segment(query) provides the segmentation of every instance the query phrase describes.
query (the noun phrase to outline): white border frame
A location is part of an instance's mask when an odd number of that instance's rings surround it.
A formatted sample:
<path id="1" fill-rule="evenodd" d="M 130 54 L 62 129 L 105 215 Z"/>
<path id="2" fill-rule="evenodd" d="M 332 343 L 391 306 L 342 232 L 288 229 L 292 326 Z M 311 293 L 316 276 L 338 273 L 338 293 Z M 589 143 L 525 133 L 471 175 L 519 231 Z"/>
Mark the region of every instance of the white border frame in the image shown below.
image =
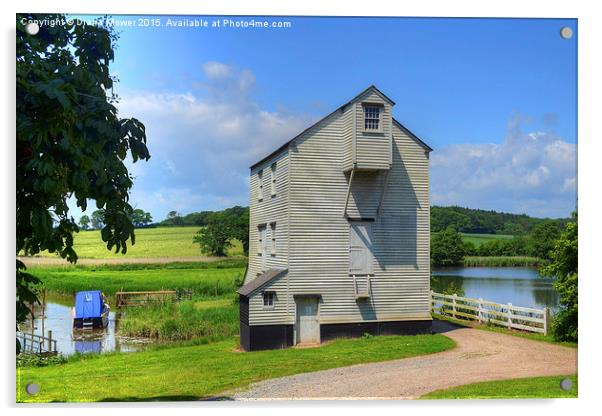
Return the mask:
<path id="1" fill-rule="evenodd" d="M 580 284 L 581 328 L 579 352 L 581 362 L 579 374 L 579 400 L 465 401 L 453 402 L 318 402 L 295 402 L 294 406 L 284 402 L 238 403 L 128 403 L 69 405 L 65 404 L 14 406 L 14 346 L 12 336 L 3 337 L 2 392 L 4 405 L 10 408 L 9 412 L 29 414 L 41 407 L 50 407 L 42 412 L 48 415 L 80 414 L 83 407 L 90 415 L 112 412 L 119 408 L 131 413 L 134 409 L 145 408 L 144 413 L 163 414 L 165 408 L 194 409 L 184 413 L 197 414 L 200 407 L 229 413 L 264 414 L 264 407 L 287 407 L 287 414 L 306 414 L 310 408 L 344 407 L 346 411 L 365 413 L 367 407 L 378 406 L 380 412 L 398 414 L 401 408 L 429 413 L 464 414 L 468 408 L 475 414 L 485 411 L 490 415 L 506 414 L 510 410 L 525 409 L 530 413 L 544 411 L 551 414 L 581 414 L 596 403 L 601 369 L 595 330 L 598 326 L 593 314 L 602 280 L 596 267 L 597 249 L 601 227 L 599 208 L 601 200 L 598 179 L 602 176 L 601 165 L 598 160 L 602 152 L 599 117 L 600 75 L 602 71 L 599 42 L 602 38 L 602 22 L 595 2 L 539 1 L 528 2 L 515 0 L 493 1 L 458 0 L 454 1 L 438 0 L 390 4 L 380 3 L 378 8 L 367 8 L 365 1 L 343 0 L 312 0 L 298 1 L 258 0 L 251 2 L 245 0 L 204 3 L 200 5 L 187 0 L 175 0 L 150 4 L 135 1 L 109 0 L 98 2 L 33 0 L 3 5 L 2 19 L 4 23 L 3 38 L 7 57 L 1 66 L 2 91 L 14 91 L 14 13 L 21 11 L 85 13 L 98 14 L 166 14 L 281 15 L 373 16 L 518 17 L 578 18 L 579 64 L 578 70 L 579 188 L 581 233 L 579 237 L 581 280 Z M 2 321 L 2 334 L 11 334 L 14 330 L 14 310 L 13 257 L 9 255 L 14 247 L 14 166 L 14 141 L 8 140 L 15 135 L 14 95 L 5 93 L 2 103 L 2 123 L 4 135 L 2 154 L 4 169 L 0 194 L 3 198 L 2 218 L 6 231 L 2 240 L 2 255 L 5 274 L 3 295 L 4 315 Z"/>

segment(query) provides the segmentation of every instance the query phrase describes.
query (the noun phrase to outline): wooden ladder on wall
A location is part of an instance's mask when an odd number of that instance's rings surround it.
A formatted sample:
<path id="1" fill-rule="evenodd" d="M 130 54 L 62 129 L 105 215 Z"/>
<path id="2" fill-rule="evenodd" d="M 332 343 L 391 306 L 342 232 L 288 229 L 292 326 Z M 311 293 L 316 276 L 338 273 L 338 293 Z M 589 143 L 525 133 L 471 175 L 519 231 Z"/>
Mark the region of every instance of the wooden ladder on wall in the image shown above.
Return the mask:
<path id="1" fill-rule="evenodd" d="M 367 299 L 371 297 L 371 275 L 360 275 L 360 276 L 353 274 L 353 282 L 355 297 L 356 300 L 363 299 Z"/>

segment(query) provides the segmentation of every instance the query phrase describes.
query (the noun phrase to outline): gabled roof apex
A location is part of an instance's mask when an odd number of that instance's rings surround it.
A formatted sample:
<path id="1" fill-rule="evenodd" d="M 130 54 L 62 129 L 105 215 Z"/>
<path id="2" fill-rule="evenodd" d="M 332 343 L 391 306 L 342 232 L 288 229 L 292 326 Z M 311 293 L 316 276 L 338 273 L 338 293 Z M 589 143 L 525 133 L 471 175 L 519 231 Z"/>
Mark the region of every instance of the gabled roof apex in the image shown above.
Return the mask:
<path id="1" fill-rule="evenodd" d="M 317 125 L 321 122 L 359 99 L 369 91 L 373 91 L 386 101 L 392 105 L 396 103 L 387 96 L 374 85 L 372 84 L 353 98 L 345 103 L 329 114 L 307 128 L 300 133 L 289 140 L 269 154 L 253 164 L 250 168 L 252 169 L 258 165 L 264 162 L 287 147 L 296 139 Z M 405 127 L 401 126 L 410 133 L 411 137 L 415 139 L 420 143 L 428 150 L 433 150 Z M 397 123 L 401 125 L 398 121 Z"/>
<path id="2" fill-rule="evenodd" d="M 357 100 L 364 95 L 370 91 L 372 91 L 376 93 L 383 99 L 393 106 L 396 103 L 392 100 L 381 91 L 374 85 L 372 84 L 355 97 L 342 106 L 343 107 L 344 107 L 353 102 Z"/>

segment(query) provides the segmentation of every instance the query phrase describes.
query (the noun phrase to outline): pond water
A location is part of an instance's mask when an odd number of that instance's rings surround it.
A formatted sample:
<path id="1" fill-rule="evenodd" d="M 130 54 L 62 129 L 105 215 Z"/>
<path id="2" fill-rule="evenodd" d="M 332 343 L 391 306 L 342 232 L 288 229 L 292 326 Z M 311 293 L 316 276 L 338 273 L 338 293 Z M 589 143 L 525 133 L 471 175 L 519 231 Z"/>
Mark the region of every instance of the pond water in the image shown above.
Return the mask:
<path id="1" fill-rule="evenodd" d="M 119 313 L 109 312 L 109 323 L 107 328 L 101 330 L 87 331 L 72 331 L 72 306 L 68 304 L 62 304 L 55 301 L 50 303 L 47 299 L 44 323 L 44 335 L 47 336 L 48 330 L 52 330 L 52 338 L 57 340 L 57 350 L 66 356 L 76 353 L 101 353 L 114 351 L 121 352 L 135 352 L 150 341 L 142 339 L 122 337 L 116 334 L 119 323 Z M 42 318 L 37 313 L 34 322 L 34 334 L 42 335 Z M 22 328 L 23 332 L 31 332 L 31 321 Z"/>
<path id="2" fill-rule="evenodd" d="M 554 279 L 540 277 L 536 268 L 524 267 L 460 267 L 458 268 L 436 268 L 432 270 L 433 278 L 431 282 L 431 289 L 436 292 L 442 292 L 451 285 L 462 290 L 465 297 L 480 298 L 499 303 L 511 303 L 516 306 L 539 308 L 548 307 L 554 309 L 558 309 L 558 295 L 553 286 Z"/>
<path id="3" fill-rule="evenodd" d="M 539 276 L 537 269 L 525 267 L 469 267 L 467 268 L 439 268 L 432 271 L 431 289 L 440 293 L 452 285 L 462 290 L 465 297 L 480 298 L 500 303 L 511 303 L 516 306 L 539 308 L 547 307 L 558 309 L 558 296 L 553 287 L 553 279 L 545 279 Z M 110 311 L 108 328 L 87 332 L 72 330 L 72 300 L 68 298 L 53 298 L 47 299 L 44 325 L 45 335 L 49 329 L 53 331 L 53 339 L 57 339 L 57 349 L 64 355 L 70 355 L 76 352 L 83 353 L 101 353 L 114 351 L 127 352 L 135 351 L 152 342 L 147 339 L 121 337 L 116 333 L 119 325 L 119 312 Z M 42 334 L 42 320 L 38 315 L 34 321 L 34 330 L 36 334 Z M 31 332 L 30 324 L 23 327 L 23 332 Z"/>

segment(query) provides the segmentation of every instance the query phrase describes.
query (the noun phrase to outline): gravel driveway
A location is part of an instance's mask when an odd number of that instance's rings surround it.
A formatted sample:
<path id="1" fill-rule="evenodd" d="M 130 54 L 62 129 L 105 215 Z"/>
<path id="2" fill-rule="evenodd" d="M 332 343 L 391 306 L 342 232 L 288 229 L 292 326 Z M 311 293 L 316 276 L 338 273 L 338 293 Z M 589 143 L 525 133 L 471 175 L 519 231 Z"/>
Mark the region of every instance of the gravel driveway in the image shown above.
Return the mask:
<path id="1" fill-rule="evenodd" d="M 253 384 L 247 391 L 232 392 L 230 398 L 237 400 L 282 399 L 412 399 L 435 390 L 484 381 L 539 376 L 567 375 L 577 373 L 577 349 L 477 329 L 457 327 L 444 321 L 434 321 L 433 330 L 449 337 L 457 343 L 457 347 L 451 350 L 430 355 L 378 363 L 357 365 L 268 380 Z"/>

